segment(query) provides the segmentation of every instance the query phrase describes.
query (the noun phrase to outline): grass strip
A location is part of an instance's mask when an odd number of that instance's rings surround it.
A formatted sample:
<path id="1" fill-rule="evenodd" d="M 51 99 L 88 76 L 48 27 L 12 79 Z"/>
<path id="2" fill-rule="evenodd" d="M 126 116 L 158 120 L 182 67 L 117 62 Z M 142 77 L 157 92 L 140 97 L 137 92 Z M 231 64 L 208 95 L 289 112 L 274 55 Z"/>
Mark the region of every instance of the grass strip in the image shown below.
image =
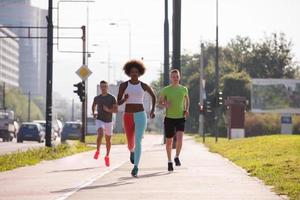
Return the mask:
<path id="1" fill-rule="evenodd" d="M 119 133 L 112 135 L 112 145 L 128 144 L 127 143 L 126 137 L 124 133 Z M 98 135 L 88 135 L 90 136 L 86 136 L 86 143 L 89 144 L 96 144 L 97 136 Z M 104 145 L 105 143 L 105 137 L 103 137 L 102 142 Z"/>
<path id="2" fill-rule="evenodd" d="M 92 150 L 95 148 L 84 144 L 79 142 L 76 142 L 72 144 L 60 144 L 56 146 L 52 147 L 45 147 L 30 149 L 26 151 L 21 151 L 13 153 L 1 155 L 0 158 L 0 172 L 10 170 L 21 167 L 33 165 L 45 160 L 52 160 L 57 159 L 78 153 L 84 152 L 87 151 Z"/>
<path id="3" fill-rule="evenodd" d="M 268 185 L 273 185 L 276 193 L 287 195 L 293 200 L 300 200 L 300 135 L 272 135 L 270 136 L 264 136 L 229 140 L 220 138 L 217 144 L 215 143 L 214 138 L 207 138 L 205 144 L 209 149 L 212 152 L 218 153 L 245 169 L 253 176 L 257 177 L 262 180 Z M 202 138 L 198 136 L 195 136 L 197 142 L 202 143 Z"/>

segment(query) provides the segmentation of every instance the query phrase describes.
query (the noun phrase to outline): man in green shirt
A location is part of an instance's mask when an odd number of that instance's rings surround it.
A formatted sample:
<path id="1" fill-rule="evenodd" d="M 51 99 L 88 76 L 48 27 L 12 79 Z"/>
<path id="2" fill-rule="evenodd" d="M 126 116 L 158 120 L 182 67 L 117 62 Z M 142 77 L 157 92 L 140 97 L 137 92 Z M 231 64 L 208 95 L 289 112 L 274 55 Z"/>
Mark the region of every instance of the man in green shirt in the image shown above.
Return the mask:
<path id="1" fill-rule="evenodd" d="M 174 161 L 176 166 L 180 166 L 181 164 L 179 159 L 179 155 L 181 150 L 186 118 L 189 116 L 189 102 L 188 89 L 185 87 L 179 84 L 180 80 L 180 72 L 176 69 L 171 71 L 171 84 L 162 89 L 159 100 L 159 105 L 164 108 L 166 108 L 166 115 L 164 121 L 164 126 L 166 141 L 166 148 L 168 159 L 168 171 L 173 171 L 173 163 L 171 158 L 172 156 L 172 148 L 173 138 L 176 134 L 177 139 L 176 148 L 176 155 Z"/>

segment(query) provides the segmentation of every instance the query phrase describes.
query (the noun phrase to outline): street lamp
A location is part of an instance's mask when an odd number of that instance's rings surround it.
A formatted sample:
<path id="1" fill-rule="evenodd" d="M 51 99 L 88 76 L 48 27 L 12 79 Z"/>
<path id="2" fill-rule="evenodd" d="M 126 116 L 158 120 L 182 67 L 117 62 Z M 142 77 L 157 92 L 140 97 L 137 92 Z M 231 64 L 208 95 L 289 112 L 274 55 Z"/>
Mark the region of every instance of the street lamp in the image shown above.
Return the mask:
<path id="1" fill-rule="evenodd" d="M 217 97 L 219 94 L 219 34 L 218 30 L 219 26 L 219 21 L 218 17 L 219 13 L 219 4 L 218 0 L 216 0 L 216 44 L 215 53 L 216 51 L 215 60 L 215 94 L 216 100 L 217 102 Z M 219 141 L 218 140 L 219 132 L 218 126 L 219 116 L 219 106 L 216 101 L 215 114 L 215 142 Z"/>
<path id="2" fill-rule="evenodd" d="M 131 25 L 130 21 L 126 20 L 124 21 L 128 22 L 124 24 L 128 26 L 128 33 L 129 47 L 129 59 L 131 59 L 131 42 L 132 44 L 131 39 Z M 112 26 L 124 25 L 123 23 L 111 22 L 110 21 L 109 25 Z"/>

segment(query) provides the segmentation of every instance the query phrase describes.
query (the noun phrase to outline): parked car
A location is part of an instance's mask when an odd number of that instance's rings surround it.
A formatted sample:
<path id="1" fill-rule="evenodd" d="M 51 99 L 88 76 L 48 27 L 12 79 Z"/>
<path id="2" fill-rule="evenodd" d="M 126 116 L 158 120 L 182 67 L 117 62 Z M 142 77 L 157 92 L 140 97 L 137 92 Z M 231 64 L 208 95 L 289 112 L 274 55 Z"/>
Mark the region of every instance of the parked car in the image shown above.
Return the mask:
<path id="1" fill-rule="evenodd" d="M 19 132 L 17 136 L 17 142 L 21 143 L 24 141 L 36 141 L 40 142 L 40 143 L 45 141 L 45 133 L 44 129 L 39 123 L 29 122 L 24 122 L 26 123 L 22 123 L 20 127 Z"/>
<path id="2" fill-rule="evenodd" d="M 15 121 L 14 112 L 11 110 L 0 110 L 0 138 L 2 138 L 4 142 L 8 141 L 12 141 L 14 137 L 16 137 L 18 130 L 19 127 L 17 122 Z"/>
<path id="3" fill-rule="evenodd" d="M 35 120 L 32 122 L 37 123 L 39 123 L 41 125 L 44 130 L 45 133 L 46 131 L 46 121 L 44 120 Z M 57 139 L 58 135 L 58 133 L 54 131 L 54 129 L 52 126 L 51 133 L 51 140 L 55 140 L 54 141 Z"/>
<path id="4" fill-rule="evenodd" d="M 65 142 L 67 139 L 76 140 L 80 139 L 81 134 L 81 130 L 82 126 L 81 122 L 66 122 L 63 128 L 61 135 L 61 142 Z"/>
<path id="5" fill-rule="evenodd" d="M 87 118 L 87 135 L 95 135 L 97 134 L 97 130 L 95 120 L 94 118 Z"/>

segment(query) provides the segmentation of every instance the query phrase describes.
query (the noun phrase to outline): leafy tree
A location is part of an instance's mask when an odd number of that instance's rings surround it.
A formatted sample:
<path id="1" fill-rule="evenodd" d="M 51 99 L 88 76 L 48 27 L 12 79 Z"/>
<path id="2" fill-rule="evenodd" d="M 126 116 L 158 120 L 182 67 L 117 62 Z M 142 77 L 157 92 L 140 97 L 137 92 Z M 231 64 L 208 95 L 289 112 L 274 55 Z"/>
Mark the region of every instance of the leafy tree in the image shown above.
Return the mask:
<path id="1" fill-rule="evenodd" d="M 236 64 L 240 71 L 244 70 L 253 78 L 295 78 L 299 69 L 297 65 L 294 61 L 294 56 L 292 53 L 292 42 L 287 39 L 284 33 L 273 33 L 269 36 L 265 36 L 260 42 L 253 43 L 248 37 L 244 37 L 238 36 L 228 44 L 228 47 L 232 52 L 231 62 Z"/>
<path id="2" fill-rule="evenodd" d="M 27 121 L 28 115 L 28 97 L 22 94 L 20 90 L 16 88 L 8 88 L 6 92 L 6 105 L 8 109 L 10 109 L 14 111 L 17 118 L 21 121 Z M 41 111 L 37 105 L 32 101 L 31 100 L 30 108 L 31 116 L 31 120 L 36 120 L 43 119 L 43 115 Z"/>
<path id="3" fill-rule="evenodd" d="M 251 81 L 250 77 L 247 73 L 242 71 L 243 72 L 235 72 L 228 74 L 224 75 L 222 78 L 222 85 L 223 97 L 225 99 L 230 96 L 241 96 L 246 97 L 250 102 L 250 85 Z"/>
<path id="4" fill-rule="evenodd" d="M 245 96 L 250 102 L 250 86 L 251 78 L 295 78 L 299 76 L 299 67 L 294 60 L 294 56 L 292 53 L 292 42 L 286 39 L 286 36 L 282 33 L 274 33 L 269 36 L 264 37 L 263 39 L 257 42 L 253 42 L 249 37 L 244 37 L 238 36 L 232 40 L 225 46 L 219 48 L 220 87 L 223 92 L 224 99 L 230 96 Z M 185 85 L 189 90 L 190 99 L 191 101 L 190 118 L 187 122 L 187 132 L 198 132 L 198 120 L 199 114 L 198 110 L 199 94 L 199 76 L 200 54 L 196 54 L 190 55 L 186 54 L 181 56 L 181 69 L 182 79 L 181 84 Z M 211 97 L 214 95 L 215 83 L 215 44 L 207 42 L 203 53 L 204 61 L 204 76 L 206 81 L 205 88 L 206 95 Z M 214 123 L 213 115 L 206 117 L 206 124 L 207 132 L 213 132 Z M 160 82 L 160 80 L 154 83 L 154 85 L 157 89 Z M 224 112 L 220 124 L 224 125 Z"/>

